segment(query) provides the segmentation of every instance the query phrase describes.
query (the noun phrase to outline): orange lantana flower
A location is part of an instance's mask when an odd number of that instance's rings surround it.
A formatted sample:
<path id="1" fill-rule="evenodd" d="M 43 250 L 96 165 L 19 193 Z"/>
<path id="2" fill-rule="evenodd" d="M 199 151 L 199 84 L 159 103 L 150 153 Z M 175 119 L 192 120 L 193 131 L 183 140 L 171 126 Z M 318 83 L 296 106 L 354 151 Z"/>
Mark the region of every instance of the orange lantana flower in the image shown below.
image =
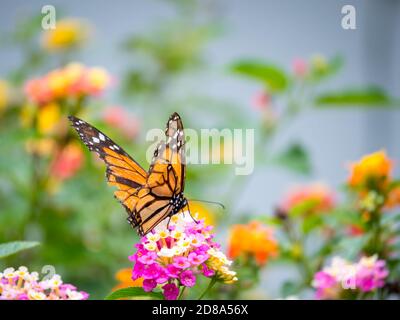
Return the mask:
<path id="1" fill-rule="evenodd" d="M 95 96 L 102 93 L 112 82 L 112 78 L 105 69 L 97 67 L 87 67 L 78 63 L 71 63 L 61 68 L 56 69 L 38 78 L 33 78 L 26 82 L 24 89 L 29 101 L 40 106 L 65 99 L 78 98 L 89 96 Z"/>
<path id="2" fill-rule="evenodd" d="M 133 287 L 142 287 L 143 282 L 143 278 L 140 278 L 136 280 L 132 280 L 132 269 L 130 268 L 123 268 L 125 269 L 120 269 L 115 275 L 116 280 L 119 282 L 113 289 L 113 291 L 124 288 Z"/>
<path id="3" fill-rule="evenodd" d="M 277 255 L 278 247 L 277 243 L 273 236 L 272 230 L 256 220 L 246 224 L 235 225 L 231 227 L 228 248 L 228 254 L 230 258 L 234 259 L 240 256 L 249 256 L 254 257 L 258 265 L 263 265 L 267 262 L 269 258 Z"/>
<path id="4" fill-rule="evenodd" d="M 362 157 L 360 161 L 352 164 L 350 170 L 350 175 L 348 179 L 348 183 L 350 187 L 364 189 L 362 188 L 368 187 L 372 182 L 375 187 L 380 188 L 385 187 L 390 180 L 393 166 L 393 161 L 386 155 L 385 151 L 379 151 Z"/>

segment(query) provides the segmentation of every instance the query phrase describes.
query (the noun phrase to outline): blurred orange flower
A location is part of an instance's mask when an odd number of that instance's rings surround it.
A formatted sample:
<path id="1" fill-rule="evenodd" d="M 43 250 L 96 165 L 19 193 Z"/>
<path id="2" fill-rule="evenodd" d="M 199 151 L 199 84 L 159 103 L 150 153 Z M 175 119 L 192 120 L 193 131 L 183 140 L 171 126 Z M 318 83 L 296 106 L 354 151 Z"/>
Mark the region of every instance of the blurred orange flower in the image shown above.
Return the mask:
<path id="1" fill-rule="evenodd" d="M 400 186 L 396 186 L 391 190 L 389 191 L 385 204 L 385 209 L 392 209 L 400 205 Z"/>
<path id="2" fill-rule="evenodd" d="M 93 67 L 86 70 L 86 76 L 85 80 L 86 90 L 88 93 L 93 95 L 101 93 L 104 89 L 106 87 L 111 83 L 111 79 L 109 75 L 105 69 L 98 67 Z"/>
<path id="3" fill-rule="evenodd" d="M 70 98 L 78 98 L 86 96 L 97 95 L 103 92 L 111 83 L 111 78 L 107 71 L 98 67 L 89 68 L 77 63 L 71 63 L 66 66 L 52 71 L 42 77 L 29 80 L 25 85 L 25 92 L 29 99 L 36 104 L 41 105 L 56 101 L 56 100 Z"/>
<path id="4" fill-rule="evenodd" d="M 71 177 L 80 169 L 82 165 L 84 160 L 84 156 L 81 148 L 79 144 L 75 143 L 70 143 L 59 152 L 56 156 L 52 164 L 51 169 L 52 176 L 57 178 L 63 180 L 67 179 Z"/>
<path id="5" fill-rule="evenodd" d="M 379 151 L 362 157 L 360 161 L 352 164 L 350 170 L 350 175 L 348 179 L 348 183 L 350 187 L 361 189 L 365 188 L 369 189 L 371 186 L 380 189 L 386 187 L 391 177 L 391 173 L 393 166 L 393 161 L 387 157 L 385 151 Z"/>
<path id="6" fill-rule="evenodd" d="M 233 259 L 243 255 L 254 257 L 258 265 L 264 265 L 270 257 L 276 256 L 278 251 L 278 245 L 276 240 L 274 239 L 272 230 L 261 223 L 257 221 L 253 221 L 247 224 L 242 224 L 234 225 L 231 227 L 228 245 L 228 256 Z"/>
<path id="7" fill-rule="evenodd" d="M 25 93 L 32 102 L 39 104 L 43 104 L 47 102 L 51 101 L 52 98 L 51 93 L 47 85 L 47 82 L 40 78 L 36 78 L 29 80 L 24 86 Z"/>
<path id="8" fill-rule="evenodd" d="M 323 184 L 319 183 L 313 183 L 313 184 L 301 186 L 298 186 L 289 191 L 289 192 L 284 198 L 279 207 L 282 212 L 289 213 L 293 209 L 302 205 L 306 205 L 304 209 L 305 213 L 310 214 L 321 213 L 326 212 L 334 208 L 335 204 L 335 194 L 330 188 Z"/>
<path id="9" fill-rule="evenodd" d="M 124 288 L 131 287 L 142 287 L 143 282 L 143 278 L 139 278 L 136 280 L 132 280 L 132 268 L 125 268 L 118 271 L 115 276 L 116 280 L 119 282 L 113 289 L 113 291 Z"/>
<path id="10" fill-rule="evenodd" d="M 89 25 L 86 21 L 79 19 L 67 18 L 69 19 L 63 19 L 58 21 L 55 29 L 46 30 L 43 34 L 42 40 L 42 44 L 45 49 L 49 51 L 61 51 L 70 49 L 75 48 L 83 44 L 88 38 L 90 29 Z"/>
<path id="11" fill-rule="evenodd" d="M 365 233 L 364 229 L 360 226 L 355 224 L 352 224 L 347 227 L 347 233 L 352 236 L 359 236 L 364 234 Z"/>
<path id="12" fill-rule="evenodd" d="M 139 134 L 140 128 L 140 123 L 138 119 L 134 116 L 127 112 L 124 108 L 117 106 L 107 107 L 103 114 L 103 120 L 110 126 L 118 128 L 124 136 L 130 139 L 135 138 Z"/>

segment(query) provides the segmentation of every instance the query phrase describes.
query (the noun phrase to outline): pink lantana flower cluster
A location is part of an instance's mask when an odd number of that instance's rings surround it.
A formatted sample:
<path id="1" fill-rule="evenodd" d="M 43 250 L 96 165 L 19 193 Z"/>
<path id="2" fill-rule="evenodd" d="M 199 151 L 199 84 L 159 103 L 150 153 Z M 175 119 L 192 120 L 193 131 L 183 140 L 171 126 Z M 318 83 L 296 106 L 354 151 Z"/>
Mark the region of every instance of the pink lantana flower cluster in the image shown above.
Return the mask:
<path id="1" fill-rule="evenodd" d="M 166 300 L 176 300 L 184 287 L 193 287 L 196 283 L 199 276 L 211 278 L 226 283 L 231 283 L 237 280 L 236 273 L 227 267 L 232 263 L 227 258 L 220 250 L 220 245 L 213 241 L 213 236 L 210 232 L 212 228 L 211 226 L 206 226 L 202 220 L 197 223 L 192 220 L 188 214 L 179 214 L 172 217 L 170 222 L 164 221 L 149 233 L 141 238 L 141 242 L 136 245 L 137 250 L 135 254 L 129 257 L 134 263 L 132 274 L 132 279 L 136 280 L 143 277 L 143 288 L 147 293 L 160 287 Z"/>
<path id="2" fill-rule="evenodd" d="M 339 257 L 333 258 L 331 265 L 316 273 L 314 277 L 312 285 L 316 290 L 316 299 L 336 299 L 341 297 L 346 291 L 344 290 L 353 290 L 365 293 L 372 292 L 375 290 L 384 286 L 386 277 L 388 276 L 388 271 L 386 267 L 386 261 L 378 259 L 377 255 L 362 258 L 356 263 L 351 263 Z"/>
<path id="3" fill-rule="evenodd" d="M 41 105 L 60 100 L 70 98 L 80 98 L 86 96 L 93 96 L 102 93 L 106 87 L 110 85 L 112 81 L 110 76 L 107 71 L 102 68 L 96 67 L 87 67 L 78 63 L 71 63 L 62 68 L 54 70 L 43 76 L 28 81 L 25 86 L 25 92 L 30 100 L 36 104 Z"/>
<path id="4" fill-rule="evenodd" d="M 65 284 L 59 275 L 55 274 L 49 279 L 45 279 L 39 280 L 39 274 L 36 272 L 29 272 L 27 268 L 22 266 L 16 270 L 13 268 L 6 268 L 0 275 L 0 300 L 86 300 L 89 296 L 85 291 L 78 291 L 76 287 L 70 284 Z"/>

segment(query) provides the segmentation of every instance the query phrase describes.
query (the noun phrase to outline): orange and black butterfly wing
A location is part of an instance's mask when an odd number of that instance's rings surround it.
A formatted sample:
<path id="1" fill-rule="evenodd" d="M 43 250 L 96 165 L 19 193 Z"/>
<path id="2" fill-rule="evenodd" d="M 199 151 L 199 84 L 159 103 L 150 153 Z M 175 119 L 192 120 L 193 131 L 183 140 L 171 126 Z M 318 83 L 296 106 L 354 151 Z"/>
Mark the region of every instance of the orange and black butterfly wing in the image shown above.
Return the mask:
<path id="1" fill-rule="evenodd" d="M 173 207 L 170 201 L 170 197 L 161 197 L 154 195 L 149 187 L 142 187 L 137 193 L 137 200 L 133 218 L 136 220 L 138 227 L 138 233 L 143 236 L 149 232 L 172 213 Z"/>
<path id="2" fill-rule="evenodd" d="M 149 171 L 147 182 L 147 185 L 152 188 L 153 193 L 163 196 L 171 196 L 176 195 L 184 191 L 186 165 L 185 152 L 184 130 L 180 116 L 176 113 L 173 113 L 169 119 L 165 130 L 166 138 L 166 142 L 161 142 L 155 151 Z"/>
<path id="3" fill-rule="evenodd" d="M 139 199 L 136 204 L 135 213 L 139 226 L 139 233 L 143 235 L 147 233 L 167 217 L 171 215 L 174 208 L 171 202 L 173 197 L 183 192 L 184 188 L 185 170 L 185 161 L 183 124 L 178 114 L 174 113 L 170 118 L 166 127 L 166 141 L 161 142 L 156 149 L 154 153 L 147 180 L 146 187 L 138 192 Z"/>
<path id="4" fill-rule="evenodd" d="M 138 190 L 145 185 L 148 177 L 147 172 L 120 147 L 103 133 L 86 122 L 73 116 L 69 116 L 70 121 L 84 143 L 90 150 L 96 152 L 107 165 L 106 173 L 106 177 L 109 184 L 118 187 L 114 194 L 131 216 L 138 200 L 136 195 Z M 138 226 L 134 216 L 130 219 L 133 226 Z"/>

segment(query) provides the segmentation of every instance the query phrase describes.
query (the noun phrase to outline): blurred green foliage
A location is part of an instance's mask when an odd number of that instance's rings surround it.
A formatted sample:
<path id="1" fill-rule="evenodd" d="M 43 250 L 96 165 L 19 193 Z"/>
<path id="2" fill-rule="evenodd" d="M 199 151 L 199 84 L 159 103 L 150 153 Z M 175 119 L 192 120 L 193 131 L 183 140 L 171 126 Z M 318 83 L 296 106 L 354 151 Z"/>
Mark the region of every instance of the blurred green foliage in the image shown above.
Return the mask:
<path id="1" fill-rule="evenodd" d="M 284 71 L 272 64 L 266 64 L 262 62 L 252 61 L 241 61 L 232 65 L 232 71 L 234 72 L 262 82 L 269 92 L 278 92 L 283 91 L 287 88 L 288 84 L 288 80 L 286 75 Z"/>
<path id="2" fill-rule="evenodd" d="M 15 254 L 21 251 L 33 248 L 39 245 L 39 243 L 38 242 L 28 241 L 16 241 L 12 242 L 4 243 L 0 244 L 0 259 L 4 258 L 11 255 Z"/>
<path id="3" fill-rule="evenodd" d="M 317 106 L 324 107 L 328 107 L 333 105 L 340 106 L 362 106 L 383 107 L 394 106 L 398 105 L 385 91 L 380 88 L 371 87 L 373 88 L 352 90 L 348 90 L 339 92 L 331 93 L 326 93 L 317 97 L 316 102 Z"/>
<path id="4" fill-rule="evenodd" d="M 124 298 L 148 298 L 157 299 L 159 300 L 163 299 L 163 295 L 160 293 L 149 292 L 145 292 L 142 288 L 135 287 L 132 287 L 128 288 L 124 288 L 117 290 L 113 292 L 104 299 L 107 300 L 116 300 Z"/>

